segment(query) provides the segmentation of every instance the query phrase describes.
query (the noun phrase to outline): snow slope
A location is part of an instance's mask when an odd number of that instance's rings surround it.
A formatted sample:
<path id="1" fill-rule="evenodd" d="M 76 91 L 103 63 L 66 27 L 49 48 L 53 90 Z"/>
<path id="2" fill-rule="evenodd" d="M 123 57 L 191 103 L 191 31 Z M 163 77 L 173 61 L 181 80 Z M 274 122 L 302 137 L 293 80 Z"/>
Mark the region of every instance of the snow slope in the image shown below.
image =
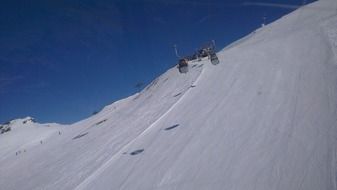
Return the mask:
<path id="1" fill-rule="evenodd" d="M 110 105 L 94 116 L 69 126 L 58 126 L 56 131 L 61 131 L 62 135 L 54 134 L 45 137 L 43 144 L 30 146 L 24 154 L 15 155 L 16 148 L 9 148 L 5 154 L 1 148 L 0 177 L 0 189 L 140 189 L 144 190 L 157 189 L 227 189 L 244 190 L 248 189 L 265 190 L 275 189 L 300 190 L 336 190 L 337 89 L 337 0 L 322 0 L 301 8 L 275 22 L 256 31 L 246 38 L 219 52 L 220 64 L 216 66 L 210 64 L 208 60 L 193 64 L 188 74 L 179 74 L 176 68 L 171 69 L 158 78 L 140 93 Z M 3 154 L 10 155 L 3 159 Z M 31 137 L 32 143 L 37 139 Z M 42 132 L 35 134 L 43 136 Z"/>
<path id="2" fill-rule="evenodd" d="M 33 118 L 29 117 L 13 120 L 7 125 L 11 128 L 11 131 L 1 134 L 0 135 L 0 163 L 4 163 L 12 160 L 11 156 L 21 153 L 25 153 L 26 149 L 30 149 L 35 146 L 40 144 L 40 141 L 44 142 L 43 141 L 53 135 L 57 134 L 60 126 L 59 124 L 50 123 L 48 124 L 40 124 L 33 121 Z"/>

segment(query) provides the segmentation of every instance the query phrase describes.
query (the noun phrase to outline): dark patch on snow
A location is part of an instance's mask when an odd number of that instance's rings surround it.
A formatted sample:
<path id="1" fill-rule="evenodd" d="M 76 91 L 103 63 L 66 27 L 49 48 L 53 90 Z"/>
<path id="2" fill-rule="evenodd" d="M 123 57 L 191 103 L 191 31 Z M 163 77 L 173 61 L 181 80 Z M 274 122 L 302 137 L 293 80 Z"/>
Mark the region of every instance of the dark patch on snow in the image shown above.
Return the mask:
<path id="1" fill-rule="evenodd" d="M 199 68 L 203 66 L 203 64 L 201 64 L 197 67 Z"/>
<path id="2" fill-rule="evenodd" d="M 103 120 L 98 122 L 94 125 L 99 125 L 105 122 L 106 121 L 108 120 L 106 119 Z"/>
<path id="3" fill-rule="evenodd" d="M 193 65 L 192 68 L 196 67 L 198 65 Z"/>
<path id="4" fill-rule="evenodd" d="M 130 155 L 137 155 L 143 152 L 145 150 L 143 149 L 140 149 L 136 150 L 130 153 Z"/>
<path id="5" fill-rule="evenodd" d="M 175 128 L 179 127 L 179 124 L 175 124 L 175 125 L 165 128 L 164 130 L 169 131 L 167 130 L 171 130 Z"/>
<path id="6" fill-rule="evenodd" d="M 10 131 L 11 131 L 11 126 L 10 128 L 7 124 L 7 126 L 2 126 L 0 132 L 0 134 L 6 133 Z"/>
<path id="7" fill-rule="evenodd" d="M 81 134 L 80 134 L 74 137 L 73 140 L 80 138 L 88 134 L 88 132 L 85 133 Z"/>
<path id="8" fill-rule="evenodd" d="M 189 87 L 193 88 L 197 86 L 196 85 L 192 85 Z"/>
<path id="9" fill-rule="evenodd" d="M 172 97 L 176 97 L 182 94 L 183 93 L 179 93 L 177 94 L 176 94 Z"/>
<path id="10" fill-rule="evenodd" d="M 28 118 L 28 119 L 23 121 L 22 123 L 25 124 L 29 122 L 35 123 L 36 121 L 36 120 L 32 118 Z"/>
<path id="11" fill-rule="evenodd" d="M 259 95 L 262 95 L 262 92 L 260 91 L 259 90 L 257 94 Z"/>

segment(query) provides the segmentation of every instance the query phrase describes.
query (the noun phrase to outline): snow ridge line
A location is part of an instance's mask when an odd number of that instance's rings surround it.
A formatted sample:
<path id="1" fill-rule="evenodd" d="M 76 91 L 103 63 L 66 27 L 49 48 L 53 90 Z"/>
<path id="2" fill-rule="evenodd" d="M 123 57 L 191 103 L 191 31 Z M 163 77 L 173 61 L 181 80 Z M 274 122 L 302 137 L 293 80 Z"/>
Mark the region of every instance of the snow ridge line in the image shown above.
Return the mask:
<path id="1" fill-rule="evenodd" d="M 127 148 L 133 143 L 140 138 L 146 135 L 151 129 L 155 127 L 157 123 L 175 108 L 176 105 L 178 105 L 190 90 L 190 89 L 185 92 L 183 96 L 181 96 L 179 100 L 172 105 L 167 111 L 154 122 L 147 128 L 141 133 L 132 140 L 126 144 L 121 148 L 107 161 L 103 164 L 96 170 L 83 181 L 73 189 L 76 190 L 81 190 L 88 186 L 91 182 L 106 170 L 118 157 L 118 156 L 122 154 L 126 148 Z M 193 85 L 197 84 L 203 73 L 204 69 L 203 67 L 198 77 L 193 83 Z"/>

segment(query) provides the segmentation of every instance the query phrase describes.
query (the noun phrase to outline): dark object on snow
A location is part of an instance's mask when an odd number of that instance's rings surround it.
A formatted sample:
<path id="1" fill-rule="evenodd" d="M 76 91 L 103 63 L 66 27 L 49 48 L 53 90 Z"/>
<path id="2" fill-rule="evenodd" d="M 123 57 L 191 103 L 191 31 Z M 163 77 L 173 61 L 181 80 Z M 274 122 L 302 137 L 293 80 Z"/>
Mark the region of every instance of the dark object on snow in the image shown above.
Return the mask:
<path id="1" fill-rule="evenodd" d="M 143 149 L 140 149 L 136 150 L 130 153 L 130 155 L 136 155 L 141 153 L 145 150 Z"/>
<path id="2" fill-rule="evenodd" d="M 105 120 L 102 120 L 96 123 L 95 125 L 99 125 L 105 122 L 106 120 L 107 122 L 107 119 L 103 119 Z"/>
<path id="3" fill-rule="evenodd" d="M 80 138 L 88 134 L 88 132 L 85 133 L 81 134 L 80 134 L 74 137 L 73 140 Z"/>
<path id="4" fill-rule="evenodd" d="M 176 94 L 172 97 L 176 97 L 181 95 L 183 93 L 179 93 L 177 94 Z"/>
<path id="5" fill-rule="evenodd" d="M 28 122 L 36 123 L 36 120 L 33 118 L 29 117 L 28 119 L 23 121 L 23 124 L 30 123 Z"/>
<path id="6" fill-rule="evenodd" d="M 209 55 L 212 64 L 215 65 L 219 64 L 219 60 L 215 52 L 210 53 L 210 57 Z"/>
<path id="7" fill-rule="evenodd" d="M 180 73 L 187 73 L 188 71 L 188 60 L 185 58 L 181 59 L 180 59 L 178 64 L 178 68 Z"/>
<path id="8" fill-rule="evenodd" d="M 11 131 L 11 127 L 7 126 L 3 126 L 5 127 L 2 127 L 0 132 L 1 134 Z"/>
<path id="9" fill-rule="evenodd" d="M 175 124 L 175 125 L 165 128 L 166 131 L 176 128 L 180 125 L 179 124 Z"/>

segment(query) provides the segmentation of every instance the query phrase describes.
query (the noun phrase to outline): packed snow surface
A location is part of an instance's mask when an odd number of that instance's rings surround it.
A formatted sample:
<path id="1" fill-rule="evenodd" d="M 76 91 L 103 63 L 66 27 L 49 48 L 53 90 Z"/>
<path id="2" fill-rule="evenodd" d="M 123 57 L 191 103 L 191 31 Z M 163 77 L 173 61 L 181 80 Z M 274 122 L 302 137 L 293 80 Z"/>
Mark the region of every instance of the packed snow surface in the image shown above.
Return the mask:
<path id="1" fill-rule="evenodd" d="M 50 190 L 71 189 L 82 190 L 86 189 L 157 190 L 179 189 L 190 190 L 218 189 L 239 190 L 336 190 L 337 105 L 337 0 L 322 0 L 301 8 L 271 24 L 257 30 L 245 38 L 229 46 L 218 53 L 220 64 L 213 66 L 208 59 L 191 64 L 189 72 L 181 75 L 176 68 L 172 68 L 155 80 L 141 92 L 105 107 L 101 112 L 84 120 L 68 126 L 53 124 L 40 124 L 19 119 L 10 124 L 13 129 L 9 132 L 0 135 L 0 189 L 13 190 L 46 189 Z"/>

